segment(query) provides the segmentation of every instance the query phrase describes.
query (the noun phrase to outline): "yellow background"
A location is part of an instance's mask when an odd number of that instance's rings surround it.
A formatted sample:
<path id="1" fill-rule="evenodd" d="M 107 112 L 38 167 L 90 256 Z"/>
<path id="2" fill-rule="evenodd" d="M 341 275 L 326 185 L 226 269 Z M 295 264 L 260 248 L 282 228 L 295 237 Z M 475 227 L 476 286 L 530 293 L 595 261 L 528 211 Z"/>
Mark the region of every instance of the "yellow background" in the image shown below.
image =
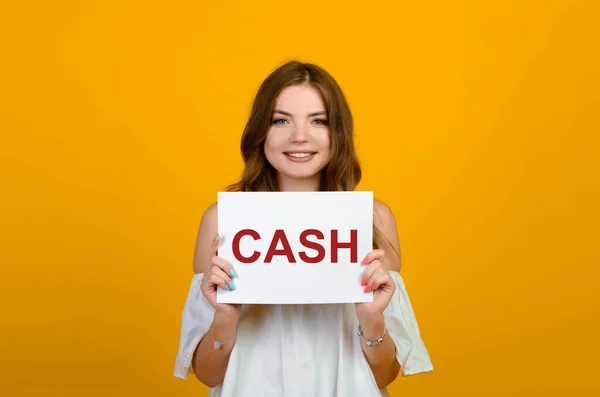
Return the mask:
<path id="1" fill-rule="evenodd" d="M 358 150 L 365 174 L 360 190 L 374 190 L 396 213 L 404 261 L 403 274 L 436 372 L 397 380 L 391 387 L 392 396 L 599 396 L 600 316 L 598 289 L 599 189 L 598 136 L 600 132 L 599 17 L 597 1 L 394 1 L 351 4 L 345 1 L 37 1 L 1 1 L 0 12 L 0 199 L 1 249 L 0 392 L 1 396 L 202 396 L 207 390 L 193 378 L 185 382 L 171 376 L 179 337 L 180 316 L 192 272 L 192 254 L 200 215 L 225 185 L 236 180 L 241 171 L 238 143 L 257 86 L 277 65 L 294 58 L 317 63 L 331 71 L 346 92 L 356 119 Z"/>

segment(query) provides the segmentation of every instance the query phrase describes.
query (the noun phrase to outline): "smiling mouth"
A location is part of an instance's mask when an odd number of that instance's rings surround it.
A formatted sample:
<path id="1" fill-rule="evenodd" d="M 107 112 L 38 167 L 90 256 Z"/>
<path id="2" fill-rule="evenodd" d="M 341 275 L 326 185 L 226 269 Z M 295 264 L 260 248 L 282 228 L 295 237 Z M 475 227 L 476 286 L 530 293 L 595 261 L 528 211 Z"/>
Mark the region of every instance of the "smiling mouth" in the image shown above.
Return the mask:
<path id="1" fill-rule="evenodd" d="M 317 153 L 315 152 L 284 152 L 285 155 L 294 158 L 307 158 Z"/>

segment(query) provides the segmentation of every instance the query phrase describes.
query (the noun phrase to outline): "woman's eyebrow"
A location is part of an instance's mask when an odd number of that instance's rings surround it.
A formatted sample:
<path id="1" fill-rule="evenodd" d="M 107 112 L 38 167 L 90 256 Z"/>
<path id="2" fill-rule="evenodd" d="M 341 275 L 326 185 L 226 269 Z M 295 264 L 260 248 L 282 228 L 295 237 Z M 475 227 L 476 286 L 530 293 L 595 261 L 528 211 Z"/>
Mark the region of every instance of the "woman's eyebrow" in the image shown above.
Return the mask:
<path id="1" fill-rule="evenodd" d="M 327 113 L 327 111 L 323 110 L 324 111 L 320 111 L 308 114 L 308 117 L 312 117 L 320 115 L 326 115 Z M 273 111 L 273 113 L 279 113 L 285 115 L 289 117 L 292 117 L 292 114 L 288 112 L 281 110 L 276 109 L 276 110 Z"/>
<path id="2" fill-rule="evenodd" d="M 284 110 L 278 110 L 276 109 L 272 112 L 274 113 L 278 113 L 291 117 L 293 116 L 288 112 L 282 111 Z"/>

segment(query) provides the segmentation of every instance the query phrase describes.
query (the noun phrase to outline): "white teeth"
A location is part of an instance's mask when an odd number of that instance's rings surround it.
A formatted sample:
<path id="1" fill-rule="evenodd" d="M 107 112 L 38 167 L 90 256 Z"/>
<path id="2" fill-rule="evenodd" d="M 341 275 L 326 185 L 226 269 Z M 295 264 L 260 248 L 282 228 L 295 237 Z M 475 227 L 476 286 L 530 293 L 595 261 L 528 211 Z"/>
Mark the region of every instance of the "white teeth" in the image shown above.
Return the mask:
<path id="1" fill-rule="evenodd" d="M 313 153 L 288 153 L 286 154 L 292 157 L 298 158 L 302 158 L 310 156 Z"/>

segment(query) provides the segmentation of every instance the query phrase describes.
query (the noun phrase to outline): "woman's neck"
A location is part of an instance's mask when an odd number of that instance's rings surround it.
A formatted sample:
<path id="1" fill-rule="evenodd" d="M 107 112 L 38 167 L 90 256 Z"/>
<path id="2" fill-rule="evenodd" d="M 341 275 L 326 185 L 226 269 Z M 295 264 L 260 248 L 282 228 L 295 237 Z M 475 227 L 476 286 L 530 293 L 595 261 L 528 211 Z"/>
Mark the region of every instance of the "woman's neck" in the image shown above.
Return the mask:
<path id="1" fill-rule="evenodd" d="M 309 178 L 292 178 L 279 175 L 277 177 L 280 191 L 292 192 L 320 191 L 320 174 Z"/>

